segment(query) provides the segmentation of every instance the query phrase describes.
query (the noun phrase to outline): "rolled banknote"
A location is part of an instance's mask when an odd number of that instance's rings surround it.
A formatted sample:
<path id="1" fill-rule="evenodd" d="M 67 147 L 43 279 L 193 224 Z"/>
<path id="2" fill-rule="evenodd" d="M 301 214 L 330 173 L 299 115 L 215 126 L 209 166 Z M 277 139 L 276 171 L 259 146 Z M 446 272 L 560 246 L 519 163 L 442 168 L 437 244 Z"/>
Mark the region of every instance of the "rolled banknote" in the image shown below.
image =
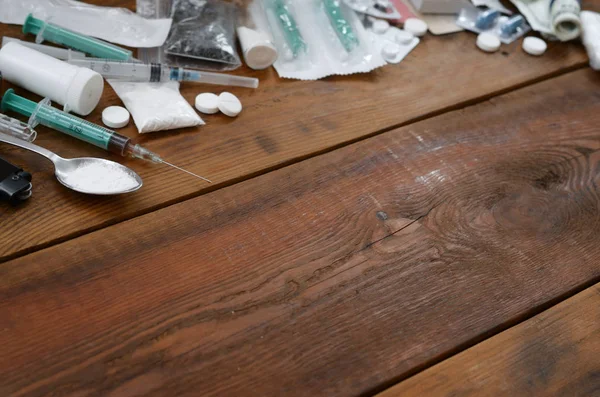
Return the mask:
<path id="1" fill-rule="evenodd" d="M 572 40 L 580 36 L 581 32 L 580 7 L 580 0 L 510 0 L 526 18 L 533 30 L 543 33 L 547 37 L 551 39 L 555 38 L 562 41 L 567 41 Z"/>

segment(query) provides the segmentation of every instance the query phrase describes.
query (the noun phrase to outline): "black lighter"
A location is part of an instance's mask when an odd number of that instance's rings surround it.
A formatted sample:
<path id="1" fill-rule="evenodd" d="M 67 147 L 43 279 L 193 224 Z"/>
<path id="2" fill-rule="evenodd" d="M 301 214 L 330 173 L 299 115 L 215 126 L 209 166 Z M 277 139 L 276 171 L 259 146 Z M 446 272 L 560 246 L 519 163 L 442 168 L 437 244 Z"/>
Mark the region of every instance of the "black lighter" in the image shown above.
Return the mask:
<path id="1" fill-rule="evenodd" d="M 0 159 L 0 201 L 6 201 L 13 205 L 16 205 L 23 201 L 27 200 L 32 194 L 32 186 L 31 182 L 32 178 L 31 174 L 1 158 Z"/>

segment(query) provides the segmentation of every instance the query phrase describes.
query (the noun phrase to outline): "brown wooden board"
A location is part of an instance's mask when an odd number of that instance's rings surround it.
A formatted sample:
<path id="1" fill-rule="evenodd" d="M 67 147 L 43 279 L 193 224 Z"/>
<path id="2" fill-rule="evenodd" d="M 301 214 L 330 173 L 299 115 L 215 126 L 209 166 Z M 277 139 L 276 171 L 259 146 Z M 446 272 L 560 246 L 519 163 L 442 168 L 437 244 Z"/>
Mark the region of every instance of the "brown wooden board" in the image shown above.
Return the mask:
<path id="1" fill-rule="evenodd" d="M 598 178 L 600 166 L 600 75 L 586 69 L 495 98 L 477 105 L 397 129 L 332 152 L 72 240 L 0 265 L 0 395 L 36 396 L 50 394 L 127 396 L 140 395 L 356 395 L 374 392 L 514 324 L 600 277 L 600 216 Z"/>
<path id="2" fill-rule="evenodd" d="M 106 198 L 89 197 L 69 191 L 55 180 L 51 163 L 40 156 L 1 144 L 0 155 L 33 173 L 34 192 L 30 201 L 20 208 L 0 207 L 0 260 L 20 255 L 76 236 L 266 172 L 399 125 L 471 103 L 499 93 L 585 65 L 588 60 L 580 43 L 551 43 L 549 51 L 541 58 L 524 54 L 518 41 L 493 54 L 482 53 L 475 46 L 475 34 L 465 33 L 438 37 L 425 37 L 420 45 L 399 65 L 388 66 L 369 74 L 329 78 L 315 82 L 281 80 L 273 70 L 257 72 L 241 69 L 239 73 L 260 78 L 261 84 L 258 90 L 189 84 L 182 84 L 182 94 L 191 104 L 200 92 L 231 91 L 241 98 L 245 109 L 236 120 L 223 115 L 203 116 L 207 124 L 201 128 L 152 133 L 139 137 L 132 123 L 120 132 L 133 138 L 169 161 L 216 181 L 210 185 L 163 165 L 148 164 L 135 159 L 123 162 L 142 175 L 144 186 L 139 192 L 122 197 Z M 124 161 L 92 146 L 40 126 L 37 143 L 64 157 L 96 156 Z M 107 84 L 106 92 L 97 109 L 87 119 L 100 124 L 102 110 L 107 106 L 122 104 Z M 0 33 L 23 38 L 17 26 L 0 25 Z M 121 2 L 133 9 L 134 1 Z M 17 93 L 27 94 L 18 88 Z"/>
<path id="3" fill-rule="evenodd" d="M 600 285 L 596 284 L 562 303 L 429 369 L 380 394 L 379 397 L 410 396 L 498 396 L 502 395 L 523 396 L 600 396 Z"/>

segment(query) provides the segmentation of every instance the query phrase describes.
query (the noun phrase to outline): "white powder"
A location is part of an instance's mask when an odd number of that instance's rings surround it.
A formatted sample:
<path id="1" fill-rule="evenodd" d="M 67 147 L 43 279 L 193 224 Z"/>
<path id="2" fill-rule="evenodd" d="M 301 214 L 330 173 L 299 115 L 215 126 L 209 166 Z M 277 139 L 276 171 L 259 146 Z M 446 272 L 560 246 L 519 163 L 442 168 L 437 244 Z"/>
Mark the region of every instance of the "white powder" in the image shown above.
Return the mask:
<path id="1" fill-rule="evenodd" d="M 100 161 L 84 161 L 76 168 L 67 173 L 61 174 L 60 179 L 68 185 L 79 191 L 92 194 L 115 194 L 128 191 L 137 187 L 140 183 L 136 178 L 136 174 L 132 171 L 121 165 L 116 163 Z"/>
<path id="2" fill-rule="evenodd" d="M 107 80 L 131 114 L 139 133 L 143 133 L 204 125 L 203 121 L 191 106 L 179 92 L 179 82 L 173 81 L 158 83 L 131 82 L 115 80 Z"/>

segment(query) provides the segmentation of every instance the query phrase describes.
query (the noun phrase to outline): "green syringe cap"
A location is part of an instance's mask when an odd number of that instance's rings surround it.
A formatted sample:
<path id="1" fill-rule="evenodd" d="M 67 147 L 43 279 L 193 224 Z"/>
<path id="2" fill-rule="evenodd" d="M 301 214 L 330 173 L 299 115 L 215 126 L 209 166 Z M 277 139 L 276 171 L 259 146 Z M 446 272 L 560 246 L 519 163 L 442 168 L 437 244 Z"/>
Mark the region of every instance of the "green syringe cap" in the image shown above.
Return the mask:
<path id="1" fill-rule="evenodd" d="M 26 18 L 22 30 L 24 34 L 38 34 L 40 30 L 46 22 L 36 18 L 30 13 Z"/>

